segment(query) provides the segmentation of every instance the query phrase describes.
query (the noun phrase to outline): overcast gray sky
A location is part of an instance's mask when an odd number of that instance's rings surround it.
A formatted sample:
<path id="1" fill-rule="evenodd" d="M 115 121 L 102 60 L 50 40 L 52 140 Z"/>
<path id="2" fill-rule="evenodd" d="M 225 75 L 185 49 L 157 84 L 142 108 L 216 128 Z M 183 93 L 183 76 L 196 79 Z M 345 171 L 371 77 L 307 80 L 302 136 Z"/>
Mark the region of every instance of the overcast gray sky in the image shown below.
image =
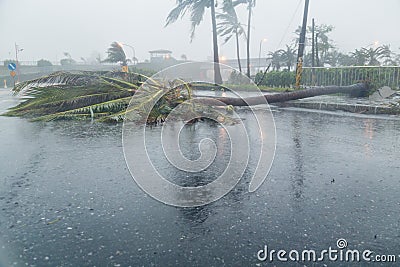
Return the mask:
<path id="1" fill-rule="evenodd" d="M 168 13 L 175 5 L 176 0 L 4 0 L 0 0 L 0 60 L 14 57 L 14 42 L 25 50 L 19 54 L 21 60 L 37 60 L 43 58 L 51 60 L 60 60 L 63 56 L 63 52 L 69 52 L 74 59 L 86 58 L 95 52 L 100 52 L 105 58 L 105 52 L 112 41 L 118 41 L 135 46 L 136 54 L 140 61 L 149 58 L 148 51 L 161 48 L 172 50 L 174 57 L 179 58 L 183 53 L 191 60 L 205 60 L 212 55 L 210 15 L 207 13 L 203 22 L 198 28 L 195 38 L 191 43 L 189 37 L 190 23 L 187 17 L 165 28 L 165 20 Z M 317 23 L 332 24 L 335 28 L 331 36 L 338 48 L 343 51 L 350 51 L 377 41 L 381 44 L 390 44 L 394 52 L 399 52 L 400 42 L 399 28 L 400 24 L 400 0 L 310 0 L 309 25 L 313 16 Z M 267 42 L 263 43 L 262 52 L 264 54 L 282 47 L 293 39 L 293 32 L 300 25 L 304 6 L 304 0 L 258 0 L 254 13 L 252 40 L 252 57 L 258 57 L 260 40 L 267 38 Z M 233 41 L 220 47 L 220 54 L 232 59 L 235 54 Z M 246 15 L 244 8 L 238 12 L 244 23 Z M 132 52 L 128 47 L 126 53 L 132 58 Z M 243 44 L 242 54 L 244 57 L 245 51 Z"/>

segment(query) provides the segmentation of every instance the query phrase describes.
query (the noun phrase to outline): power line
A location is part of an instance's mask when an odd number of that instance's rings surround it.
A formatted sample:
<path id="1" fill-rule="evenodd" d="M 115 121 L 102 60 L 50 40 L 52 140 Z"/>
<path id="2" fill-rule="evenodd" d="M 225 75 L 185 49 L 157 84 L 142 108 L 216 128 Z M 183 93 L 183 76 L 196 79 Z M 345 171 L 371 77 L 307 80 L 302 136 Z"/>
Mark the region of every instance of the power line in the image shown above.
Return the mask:
<path id="1" fill-rule="evenodd" d="M 287 34 L 293 22 L 295 17 L 299 10 L 300 6 L 302 2 L 302 0 L 300 0 L 298 3 L 298 4 L 293 14 L 292 15 L 291 19 L 288 26 L 287 27 L 278 45 L 275 50 L 279 48 Z"/>

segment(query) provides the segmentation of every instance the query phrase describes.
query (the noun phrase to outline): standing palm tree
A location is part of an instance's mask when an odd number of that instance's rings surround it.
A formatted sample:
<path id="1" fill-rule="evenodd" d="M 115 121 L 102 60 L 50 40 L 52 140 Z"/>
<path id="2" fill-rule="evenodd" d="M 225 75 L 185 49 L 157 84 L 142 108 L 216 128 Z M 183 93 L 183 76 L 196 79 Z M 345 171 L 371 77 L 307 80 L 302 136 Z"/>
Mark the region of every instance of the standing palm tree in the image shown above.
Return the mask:
<path id="1" fill-rule="evenodd" d="M 296 53 L 297 53 L 296 49 L 288 45 L 286 45 L 286 51 L 285 49 L 281 49 L 277 51 L 279 53 L 280 57 L 280 61 L 285 63 L 287 67 L 288 71 L 290 71 L 292 66 L 296 63 Z"/>
<path id="2" fill-rule="evenodd" d="M 394 65 L 399 66 L 400 64 L 400 54 L 397 54 L 396 56 L 395 54 L 395 58 Z"/>
<path id="3" fill-rule="evenodd" d="M 248 14 L 247 33 L 247 45 L 246 49 L 247 55 L 247 71 L 246 75 L 250 78 L 251 77 L 250 64 L 250 45 L 251 25 L 251 21 L 253 8 L 254 8 L 256 4 L 256 0 L 235 0 L 231 2 L 234 8 L 235 7 L 240 4 L 246 4 L 247 6 Z"/>
<path id="4" fill-rule="evenodd" d="M 223 5 L 223 9 L 224 13 L 218 14 L 217 18 L 219 21 L 217 28 L 218 33 L 221 37 L 225 37 L 224 43 L 227 43 L 234 35 L 236 39 L 236 50 L 239 70 L 241 74 L 242 71 L 240 57 L 240 51 L 239 36 L 245 34 L 245 31 L 242 25 L 239 21 L 238 17 L 233 4 L 231 0 L 224 0 Z"/>
<path id="5" fill-rule="evenodd" d="M 274 71 L 276 71 L 280 70 L 282 62 L 282 57 L 281 52 L 280 50 L 276 50 L 278 51 L 268 53 L 268 57 L 269 56 L 267 59 L 271 60 L 271 65 Z"/>
<path id="6" fill-rule="evenodd" d="M 317 44 L 319 52 L 319 59 L 320 63 L 322 66 L 329 61 L 329 54 L 335 47 L 332 40 L 329 38 L 328 34 L 332 32 L 334 28 L 332 25 L 320 24 L 322 25 L 318 25 L 315 27 L 315 31 L 318 35 Z"/>
<path id="7" fill-rule="evenodd" d="M 119 63 L 123 66 L 127 66 L 127 61 L 126 55 L 123 49 L 121 44 L 117 42 L 113 42 L 110 47 L 107 51 L 108 57 L 102 62 Z"/>
<path id="8" fill-rule="evenodd" d="M 60 60 L 60 64 L 63 65 L 72 65 L 76 64 L 76 62 L 71 56 L 69 52 L 65 52 L 63 53 L 66 58 Z"/>
<path id="9" fill-rule="evenodd" d="M 203 18 L 206 8 L 210 8 L 211 10 L 212 32 L 213 34 L 213 39 L 214 65 L 214 80 L 216 84 L 222 84 L 222 79 L 219 65 L 218 44 L 217 36 L 216 15 L 215 8 L 216 4 L 216 0 L 177 0 L 177 4 L 175 8 L 171 10 L 167 18 L 166 26 L 176 21 L 179 17 L 183 17 L 186 13 L 186 12 L 190 12 L 191 27 L 191 41 L 194 37 L 195 29 L 201 22 Z"/>
<path id="10" fill-rule="evenodd" d="M 349 54 L 345 54 L 341 52 L 339 52 L 337 60 L 337 65 L 340 66 L 351 66 L 353 64 L 353 60 L 351 55 Z"/>
<path id="11" fill-rule="evenodd" d="M 326 59 L 326 63 L 330 65 L 329 66 L 333 67 L 340 66 L 347 66 L 351 65 L 352 61 L 352 60 L 351 56 L 345 54 L 335 49 L 329 52 L 328 53 Z"/>
<path id="12" fill-rule="evenodd" d="M 237 0 L 237 2 L 247 3 L 248 15 L 247 34 L 247 75 L 250 79 L 251 76 L 250 65 L 250 39 L 251 21 L 252 11 L 255 6 L 256 2 L 256 0 Z"/>
<path id="13" fill-rule="evenodd" d="M 367 63 L 370 66 L 377 66 L 381 65 L 380 59 L 381 60 L 386 60 L 390 58 L 392 53 L 388 45 L 384 45 L 374 48 L 362 48 L 362 51 L 366 57 Z"/>
<path id="14" fill-rule="evenodd" d="M 362 49 L 358 50 L 359 49 L 355 49 L 355 51 L 350 53 L 351 56 L 353 60 L 353 64 L 357 66 L 362 66 L 366 65 L 367 61 L 366 55 L 365 54 L 362 47 Z"/>
<path id="15" fill-rule="evenodd" d="M 316 48 L 318 49 L 317 58 L 317 62 L 319 62 L 316 66 L 324 66 L 325 63 L 329 63 L 329 54 L 335 47 L 333 42 L 329 36 L 329 34 L 333 31 L 334 27 L 331 25 L 322 24 L 320 25 L 315 25 L 316 43 Z M 296 36 L 294 40 L 297 47 L 299 42 L 301 30 L 301 25 L 295 31 Z M 305 43 L 306 48 L 313 40 L 306 38 Z M 307 33 L 312 32 L 312 27 L 307 27 Z"/>

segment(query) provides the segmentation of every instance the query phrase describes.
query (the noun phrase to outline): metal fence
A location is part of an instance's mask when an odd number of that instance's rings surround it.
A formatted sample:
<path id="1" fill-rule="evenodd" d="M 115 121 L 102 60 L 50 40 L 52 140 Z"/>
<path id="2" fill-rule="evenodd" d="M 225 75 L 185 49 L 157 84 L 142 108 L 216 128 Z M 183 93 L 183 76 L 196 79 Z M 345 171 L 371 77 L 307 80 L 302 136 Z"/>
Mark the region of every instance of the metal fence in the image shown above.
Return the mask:
<path id="1" fill-rule="evenodd" d="M 394 89 L 400 89 L 400 66 L 351 66 L 349 67 L 303 67 L 302 84 L 304 86 L 319 86 L 336 85 L 341 86 L 350 85 L 362 81 L 368 81 L 377 87 L 388 86 Z"/>
<path id="2" fill-rule="evenodd" d="M 113 65 L 100 64 L 98 65 L 86 65 L 80 64 L 78 65 L 69 65 L 65 66 L 57 65 L 40 67 L 36 66 L 22 65 L 19 66 L 19 72 L 15 78 L 16 81 L 23 81 L 37 78 L 44 75 L 47 75 L 53 72 L 60 71 L 103 71 L 120 70 L 120 65 L 115 64 Z M 10 75 L 10 71 L 4 66 L 0 64 L 0 89 L 4 83 L 10 86 L 13 84 L 14 80 Z"/>
<path id="3" fill-rule="evenodd" d="M 39 61 L 23 61 L 19 60 L 18 63 L 21 66 L 37 66 L 38 62 Z M 97 64 L 91 64 L 87 62 L 81 61 L 77 61 L 73 64 L 76 65 L 99 65 Z M 61 65 L 60 62 L 61 61 L 48 61 L 54 66 Z M 116 65 L 116 63 L 103 62 L 100 64 L 105 65 Z M 9 62 L 9 60 L 6 61 L 0 60 L 0 66 L 4 66 L 5 61 L 6 62 Z M 9 59 L 13 62 L 15 62 L 15 60 L 13 59 Z"/>

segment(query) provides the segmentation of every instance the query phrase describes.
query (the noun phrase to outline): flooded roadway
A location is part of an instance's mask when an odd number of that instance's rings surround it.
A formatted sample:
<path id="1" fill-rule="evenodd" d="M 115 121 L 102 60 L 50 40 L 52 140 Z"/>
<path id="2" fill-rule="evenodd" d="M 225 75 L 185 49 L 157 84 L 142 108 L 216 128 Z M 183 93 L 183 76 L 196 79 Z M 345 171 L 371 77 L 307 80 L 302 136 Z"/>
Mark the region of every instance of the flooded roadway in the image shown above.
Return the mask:
<path id="1" fill-rule="evenodd" d="M 217 202 L 198 208 L 177 208 L 163 205 L 145 194 L 134 182 L 125 164 L 121 140 L 121 125 L 63 121 L 46 123 L 32 122 L 18 118 L 0 117 L 0 266 L 194 266 L 267 266 L 257 259 L 257 252 L 266 245 L 272 249 L 311 249 L 320 250 L 335 246 L 339 238 L 346 239 L 350 249 L 368 249 L 377 254 L 400 254 L 400 133 L 400 121 L 398 117 L 356 115 L 339 112 L 310 112 L 299 109 L 278 109 L 273 112 L 277 129 L 277 147 L 275 160 L 267 180 L 255 193 L 247 192 L 249 177 L 244 177 L 234 190 Z M 7 90 L 0 88 L 0 113 L 16 103 Z M 219 129 L 201 122 L 196 126 L 195 139 L 215 133 Z M 169 167 L 160 157 L 158 165 L 168 171 Z M 152 131 L 160 131 L 156 126 Z"/>

